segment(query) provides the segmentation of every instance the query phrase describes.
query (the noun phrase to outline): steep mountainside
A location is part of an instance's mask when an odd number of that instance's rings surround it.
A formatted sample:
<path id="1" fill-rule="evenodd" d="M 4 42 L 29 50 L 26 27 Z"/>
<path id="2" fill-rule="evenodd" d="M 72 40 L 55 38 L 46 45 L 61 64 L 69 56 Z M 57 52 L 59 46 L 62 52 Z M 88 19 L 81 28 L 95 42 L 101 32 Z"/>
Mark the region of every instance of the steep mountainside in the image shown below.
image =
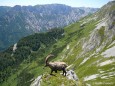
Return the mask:
<path id="1" fill-rule="evenodd" d="M 2 16 L 9 11 L 11 7 L 5 6 L 0 6 L 0 18 Z"/>
<path id="2" fill-rule="evenodd" d="M 81 19 L 77 22 L 68 26 L 63 29 L 56 29 L 49 31 L 51 32 L 37 34 L 26 37 L 22 39 L 16 44 L 0 54 L 1 75 L 0 77 L 2 77 L 0 81 L 1 81 L 0 85 L 3 86 L 35 86 L 88 86 L 114 86 L 115 84 L 115 52 L 115 6 L 115 1 L 112 1 L 107 4 L 101 9 L 97 12 L 92 15 L 87 16 Z M 55 57 L 51 59 L 54 61 L 63 61 L 67 63 L 68 65 L 68 73 L 67 77 L 65 77 L 60 74 L 62 72 L 54 73 L 56 75 L 54 76 L 49 75 L 51 69 L 47 68 L 43 68 L 45 64 L 44 59 L 45 61 L 45 57 L 50 53 L 51 53 L 55 55 Z"/>
<path id="3" fill-rule="evenodd" d="M 17 5 L 13 7 L 7 7 L 1 6 L 0 9 L 0 50 L 2 50 L 10 45 L 15 43 L 21 38 L 25 36 L 29 35 L 33 33 L 39 32 L 43 32 L 52 28 L 62 27 L 69 24 L 74 22 L 83 17 L 91 13 L 93 13 L 97 11 L 97 9 L 95 8 L 74 8 L 69 6 L 58 4 L 53 4 L 49 5 L 45 5 L 27 6 L 21 6 Z"/>

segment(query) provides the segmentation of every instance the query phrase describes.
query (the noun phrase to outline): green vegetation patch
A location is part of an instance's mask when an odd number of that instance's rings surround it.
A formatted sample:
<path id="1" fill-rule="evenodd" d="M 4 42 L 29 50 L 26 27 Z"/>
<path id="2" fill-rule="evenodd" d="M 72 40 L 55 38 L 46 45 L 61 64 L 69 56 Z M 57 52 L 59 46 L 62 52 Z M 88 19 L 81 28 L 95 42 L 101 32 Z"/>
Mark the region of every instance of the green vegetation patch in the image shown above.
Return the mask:
<path id="1" fill-rule="evenodd" d="M 42 80 L 41 86 L 64 86 L 62 85 L 67 86 L 76 86 L 76 81 L 66 79 L 68 78 L 58 73 L 56 74 L 53 76 L 52 76 L 48 74 L 43 75 Z"/>

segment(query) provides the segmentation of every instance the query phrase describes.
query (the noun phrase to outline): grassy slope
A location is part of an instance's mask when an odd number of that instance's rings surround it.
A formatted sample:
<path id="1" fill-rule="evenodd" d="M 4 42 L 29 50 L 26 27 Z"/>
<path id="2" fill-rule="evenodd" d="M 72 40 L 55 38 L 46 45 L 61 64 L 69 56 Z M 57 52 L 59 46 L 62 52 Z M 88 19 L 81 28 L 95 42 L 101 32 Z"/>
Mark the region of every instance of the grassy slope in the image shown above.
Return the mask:
<path id="1" fill-rule="evenodd" d="M 91 20 L 91 16 L 86 18 L 85 18 L 79 22 L 76 23 L 69 26 L 65 28 L 65 38 L 61 39 L 56 45 L 60 45 L 60 44 L 62 45 L 66 43 L 67 43 L 67 45 L 64 49 L 57 57 L 58 59 L 59 57 L 59 59 L 64 57 L 63 61 L 67 62 L 69 66 L 70 65 L 73 64 L 72 69 L 74 69 L 75 70 L 77 75 L 78 75 L 80 84 L 81 85 L 85 86 L 86 84 L 90 84 L 94 86 L 113 86 L 115 84 L 114 81 L 115 80 L 114 76 L 115 76 L 113 71 L 115 70 L 114 68 L 115 62 L 112 63 L 104 66 L 99 66 L 99 63 L 112 59 L 114 59 L 114 57 L 106 58 L 105 58 L 99 54 L 101 54 L 102 53 L 97 53 L 96 55 L 95 50 L 95 49 L 89 52 L 88 51 L 86 55 L 81 55 L 80 57 L 80 53 L 82 50 L 82 38 L 86 37 L 87 38 L 88 38 L 90 33 L 95 27 L 95 24 L 96 26 L 98 20 L 92 20 L 85 24 L 86 25 L 82 28 L 80 28 L 80 25 L 86 20 L 90 18 Z M 89 80 L 85 81 L 85 78 L 88 76 L 94 75 L 97 74 L 96 78 Z M 102 38 L 103 29 L 100 29 L 98 33 L 99 33 Z M 90 58 L 87 61 L 82 64 L 80 63 L 82 63 L 84 59 L 87 59 L 85 58 Z M 53 78 L 54 80 L 51 81 L 50 82 L 56 81 L 55 80 L 56 79 L 57 81 L 59 80 L 58 78 Z M 107 48 L 107 46 L 105 46 L 105 50 L 101 51 L 104 52 Z M 67 46 L 69 46 L 69 49 L 67 49 Z M 103 38 L 102 43 L 104 40 Z M 107 78 L 102 78 L 105 77 Z M 44 83 L 46 83 L 45 81 Z M 45 86 L 47 86 L 46 84 Z M 52 84 L 51 86 L 53 86 Z"/>

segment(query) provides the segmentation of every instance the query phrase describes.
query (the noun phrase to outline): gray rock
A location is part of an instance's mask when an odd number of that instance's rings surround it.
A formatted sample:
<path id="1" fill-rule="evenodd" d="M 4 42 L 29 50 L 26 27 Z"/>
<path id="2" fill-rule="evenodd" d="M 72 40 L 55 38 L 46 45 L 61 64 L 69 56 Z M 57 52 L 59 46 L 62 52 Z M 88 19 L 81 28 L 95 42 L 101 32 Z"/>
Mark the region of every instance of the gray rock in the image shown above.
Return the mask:
<path id="1" fill-rule="evenodd" d="M 30 86 L 40 86 L 40 84 L 42 80 L 42 75 L 41 75 L 37 77 Z"/>
<path id="2" fill-rule="evenodd" d="M 78 77 L 74 71 L 73 70 L 69 70 L 68 72 L 67 70 L 67 78 L 73 80 L 78 81 Z"/>

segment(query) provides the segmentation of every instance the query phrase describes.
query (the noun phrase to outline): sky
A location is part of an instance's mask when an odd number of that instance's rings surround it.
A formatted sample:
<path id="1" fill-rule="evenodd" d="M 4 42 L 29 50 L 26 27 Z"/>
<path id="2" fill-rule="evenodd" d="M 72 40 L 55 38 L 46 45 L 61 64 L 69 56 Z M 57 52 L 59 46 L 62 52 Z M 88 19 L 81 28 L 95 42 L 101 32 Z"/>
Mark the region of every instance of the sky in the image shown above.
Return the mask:
<path id="1" fill-rule="evenodd" d="M 110 1 L 113 1 L 111 0 L 0 0 L 0 6 L 13 6 L 17 5 L 26 6 L 30 5 L 34 6 L 34 5 L 49 4 L 57 4 L 55 3 L 59 4 L 63 4 L 68 5 L 74 7 L 91 7 L 98 8 L 102 7 L 102 6 Z"/>

